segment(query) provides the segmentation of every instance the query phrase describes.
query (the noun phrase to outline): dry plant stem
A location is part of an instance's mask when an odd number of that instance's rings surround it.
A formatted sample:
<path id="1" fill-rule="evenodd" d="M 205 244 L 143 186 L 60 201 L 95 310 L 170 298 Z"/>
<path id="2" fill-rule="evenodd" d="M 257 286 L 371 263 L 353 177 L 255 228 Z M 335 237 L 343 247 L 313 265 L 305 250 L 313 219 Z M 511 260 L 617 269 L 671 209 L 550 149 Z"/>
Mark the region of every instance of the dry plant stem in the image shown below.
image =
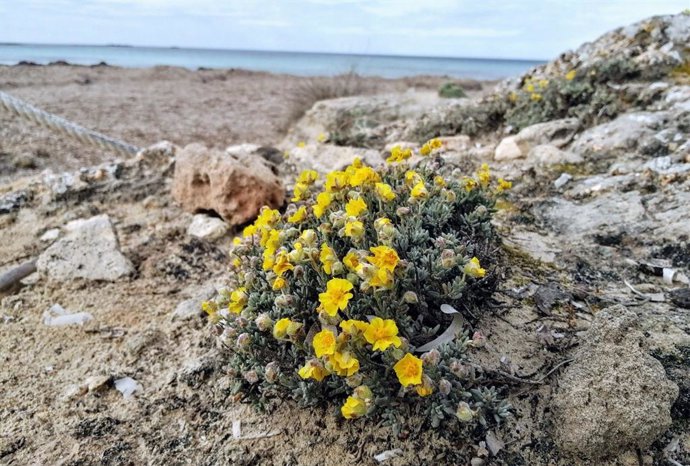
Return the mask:
<path id="1" fill-rule="evenodd" d="M 0 276 L 0 293 L 8 292 L 21 280 L 36 271 L 36 260 L 32 258 L 32 260 L 25 262 L 18 266 L 11 269 Z"/>

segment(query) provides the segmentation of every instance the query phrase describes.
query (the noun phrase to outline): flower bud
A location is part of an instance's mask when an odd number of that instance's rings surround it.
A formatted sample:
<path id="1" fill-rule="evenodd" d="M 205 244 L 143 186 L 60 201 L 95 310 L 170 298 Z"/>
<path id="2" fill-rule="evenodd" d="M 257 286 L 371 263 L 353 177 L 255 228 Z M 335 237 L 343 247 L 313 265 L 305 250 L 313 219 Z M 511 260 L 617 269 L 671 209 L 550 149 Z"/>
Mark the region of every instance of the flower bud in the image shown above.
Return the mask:
<path id="1" fill-rule="evenodd" d="M 346 383 L 349 387 L 354 388 L 358 387 L 362 384 L 363 378 L 363 376 L 359 373 L 357 373 L 351 376 L 350 376 L 345 379 Z"/>
<path id="2" fill-rule="evenodd" d="M 259 377 L 256 371 L 255 370 L 251 370 L 244 373 L 243 376 L 246 381 L 251 384 L 255 384 L 259 381 Z"/>
<path id="3" fill-rule="evenodd" d="M 287 328 L 287 335 L 291 337 L 295 336 L 301 329 L 304 325 L 302 323 L 294 322 L 290 322 L 290 323 Z"/>
<path id="4" fill-rule="evenodd" d="M 422 361 L 429 366 L 436 366 L 439 362 L 441 357 L 440 352 L 436 349 L 432 349 L 421 356 Z"/>
<path id="5" fill-rule="evenodd" d="M 474 413 L 467 402 L 461 402 L 458 406 L 456 413 L 457 418 L 462 422 L 471 422 L 474 417 Z"/>
<path id="6" fill-rule="evenodd" d="M 336 262 L 332 265 L 332 271 L 333 275 L 339 275 L 345 272 L 345 269 L 343 264 L 340 261 Z"/>
<path id="7" fill-rule="evenodd" d="M 243 333 L 238 336 L 236 343 L 236 346 L 241 349 L 244 349 L 248 348 L 251 342 L 251 338 L 249 334 L 247 333 Z"/>
<path id="8" fill-rule="evenodd" d="M 278 379 L 280 373 L 280 369 L 278 364 L 275 360 L 266 365 L 265 370 L 265 379 L 271 383 L 275 383 Z"/>
<path id="9" fill-rule="evenodd" d="M 373 394 L 371 390 L 368 386 L 364 385 L 361 385 L 354 389 L 353 396 L 362 400 L 369 400 L 373 398 Z"/>
<path id="10" fill-rule="evenodd" d="M 449 367 L 451 371 L 454 375 L 460 379 L 466 379 L 472 374 L 471 367 L 461 362 L 454 358 L 450 363 Z"/>
<path id="11" fill-rule="evenodd" d="M 450 392 L 452 389 L 452 385 L 449 381 L 445 379 L 441 379 L 439 382 L 439 391 L 443 396 L 447 396 Z"/>
<path id="12" fill-rule="evenodd" d="M 247 327 L 249 322 L 248 321 L 247 319 L 241 316 L 240 316 L 236 318 L 235 321 L 238 327 L 242 328 L 246 328 Z"/>
<path id="13" fill-rule="evenodd" d="M 267 331 L 272 329 L 274 323 L 267 313 L 262 313 L 255 319 L 255 323 L 257 327 L 260 331 Z"/>
<path id="14" fill-rule="evenodd" d="M 406 291 L 403 296 L 403 300 L 405 303 L 412 304 L 417 304 L 419 301 L 418 297 L 416 293 L 412 291 Z"/>
<path id="15" fill-rule="evenodd" d="M 309 246 L 313 246 L 317 238 L 316 232 L 312 229 L 307 229 L 302 232 L 300 236 L 300 239 L 305 245 Z"/>
<path id="16" fill-rule="evenodd" d="M 484 216 L 486 215 L 488 211 L 485 205 L 478 205 L 480 206 L 476 207 L 474 213 L 479 216 Z"/>
<path id="17" fill-rule="evenodd" d="M 450 249 L 444 249 L 441 254 L 440 258 L 442 267 L 446 269 L 450 269 L 456 265 L 456 255 L 454 251 Z"/>
<path id="18" fill-rule="evenodd" d="M 486 337 L 479 331 L 474 332 L 474 333 L 470 342 L 471 346 L 478 348 L 481 348 L 485 346 L 486 342 Z"/>
<path id="19" fill-rule="evenodd" d="M 409 207 L 401 206 L 403 207 L 399 207 L 396 211 L 396 213 L 399 217 L 403 217 L 410 214 L 411 210 Z"/>
<path id="20" fill-rule="evenodd" d="M 454 191 L 447 189 L 443 189 L 441 192 L 442 196 L 446 202 L 452 203 L 456 201 L 457 199 L 456 193 Z"/>

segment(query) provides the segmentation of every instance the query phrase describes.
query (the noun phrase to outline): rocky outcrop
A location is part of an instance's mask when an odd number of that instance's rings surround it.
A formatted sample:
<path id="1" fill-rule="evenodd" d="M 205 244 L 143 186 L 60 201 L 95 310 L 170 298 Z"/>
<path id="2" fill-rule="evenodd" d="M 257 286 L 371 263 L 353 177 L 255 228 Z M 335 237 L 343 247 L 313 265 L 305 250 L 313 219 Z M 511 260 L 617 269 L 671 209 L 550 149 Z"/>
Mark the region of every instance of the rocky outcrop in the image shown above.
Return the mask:
<path id="1" fill-rule="evenodd" d="M 261 207 L 265 205 L 275 208 L 281 206 L 285 199 L 285 191 L 279 179 L 265 163 L 261 157 L 253 157 L 242 155 L 232 155 L 222 151 L 210 149 L 198 144 L 191 144 L 180 151 L 177 155 L 172 191 L 173 197 L 186 210 L 193 213 L 208 211 L 214 211 L 231 225 L 239 225 L 247 222 L 256 217 Z"/>
<path id="2" fill-rule="evenodd" d="M 553 400 L 555 439 L 561 451 L 590 459 L 598 459 L 609 456 L 613 456 L 630 449 L 648 447 L 671 426 L 671 407 L 678 394 L 678 386 L 667 379 L 663 366 L 643 350 L 639 344 L 642 334 L 635 329 L 636 316 L 620 305 L 601 312 L 597 315 L 573 364 L 564 372 L 559 381 L 559 389 Z"/>
<path id="3" fill-rule="evenodd" d="M 324 174 L 334 170 L 339 170 L 352 163 L 354 159 L 358 157 L 369 165 L 374 166 L 381 164 L 384 160 L 378 150 L 362 149 L 352 147 L 338 146 L 331 144 L 311 143 L 300 147 L 294 147 L 288 151 L 288 163 L 293 164 L 298 171 L 306 169 L 316 170 L 318 173 Z"/>
<path id="4" fill-rule="evenodd" d="M 40 273 L 53 280 L 63 282 L 78 279 L 113 281 L 133 273 L 133 267 L 129 260 L 120 252 L 117 238 L 110 219 L 106 214 L 86 219 L 81 219 L 70 222 L 63 228 L 66 232 L 65 236 L 54 243 L 38 257 L 37 268 Z"/>
<path id="5" fill-rule="evenodd" d="M 526 157 L 534 147 L 545 144 L 560 148 L 568 144 L 579 127 L 578 119 L 573 118 L 557 120 L 537 124 L 529 126 L 521 130 L 518 134 L 504 138 L 496 148 L 494 157 L 497 161 L 517 159 Z"/>

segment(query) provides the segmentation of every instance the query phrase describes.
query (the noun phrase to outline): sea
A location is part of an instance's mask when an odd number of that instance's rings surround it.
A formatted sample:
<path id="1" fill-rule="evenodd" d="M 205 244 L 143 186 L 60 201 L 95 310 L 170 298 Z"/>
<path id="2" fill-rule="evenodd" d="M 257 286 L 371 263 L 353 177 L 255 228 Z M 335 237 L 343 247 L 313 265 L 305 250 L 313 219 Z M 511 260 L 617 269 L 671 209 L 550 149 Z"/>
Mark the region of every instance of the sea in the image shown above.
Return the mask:
<path id="1" fill-rule="evenodd" d="M 38 44 L 0 44 L 0 64 L 13 65 L 23 61 L 44 64 L 59 61 L 82 65 L 95 65 L 101 63 L 124 67 L 151 67 L 159 65 L 179 66 L 191 69 L 206 68 L 226 69 L 230 68 L 282 73 L 304 76 L 329 76 L 353 71 L 364 76 L 376 76 L 391 78 L 421 75 L 435 75 L 459 78 L 486 79 L 498 79 L 518 75 L 543 62 L 534 60 L 519 60 L 476 58 L 456 58 L 318 53 L 185 48 L 171 48 L 127 46 L 42 45 Z"/>

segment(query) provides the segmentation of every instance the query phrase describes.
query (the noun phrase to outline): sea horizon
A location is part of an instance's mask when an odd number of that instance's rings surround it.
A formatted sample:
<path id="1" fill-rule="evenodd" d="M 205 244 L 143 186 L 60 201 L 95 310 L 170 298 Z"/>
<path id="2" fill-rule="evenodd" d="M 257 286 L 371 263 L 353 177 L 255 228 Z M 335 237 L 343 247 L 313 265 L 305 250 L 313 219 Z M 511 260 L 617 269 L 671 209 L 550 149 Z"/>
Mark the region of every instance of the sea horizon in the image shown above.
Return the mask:
<path id="1" fill-rule="evenodd" d="M 192 69 L 206 68 L 219 69 L 240 69 L 307 76 L 330 76 L 353 71 L 363 76 L 377 76 L 385 78 L 397 78 L 424 75 L 448 76 L 454 78 L 481 79 L 500 79 L 520 74 L 535 66 L 546 62 L 545 60 L 465 57 L 415 56 L 375 54 L 349 54 L 333 52 L 304 52 L 155 46 L 139 46 L 124 44 L 95 45 L 69 44 L 37 44 L 0 42 L 0 65 L 15 65 L 21 62 L 28 62 L 44 65 L 61 61 L 76 65 L 96 65 L 104 63 L 109 65 L 131 68 L 143 68 L 157 66 L 176 66 Z"/>

